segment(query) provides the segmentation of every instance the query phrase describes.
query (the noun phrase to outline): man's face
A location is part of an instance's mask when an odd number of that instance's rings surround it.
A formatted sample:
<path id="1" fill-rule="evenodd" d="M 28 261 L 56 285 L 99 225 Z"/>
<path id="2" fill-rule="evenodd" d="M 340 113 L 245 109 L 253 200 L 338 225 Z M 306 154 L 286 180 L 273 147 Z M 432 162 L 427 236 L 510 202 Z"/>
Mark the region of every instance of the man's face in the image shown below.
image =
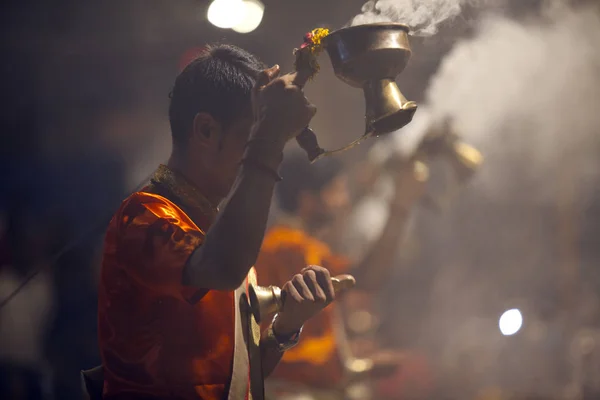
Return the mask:
<path id="1" fill-rule="evenodd" d="M 231 189 L 235 181 L 249 135 L 252 123 L 252 119 L 248 117 L 239 119 L 233 123 L 225 130 L 224 130 L 217 149 L 215 149 L 216 155 L 214 165 L 214 173 L 217 187 L 223 197 L 227 195 Z"/>

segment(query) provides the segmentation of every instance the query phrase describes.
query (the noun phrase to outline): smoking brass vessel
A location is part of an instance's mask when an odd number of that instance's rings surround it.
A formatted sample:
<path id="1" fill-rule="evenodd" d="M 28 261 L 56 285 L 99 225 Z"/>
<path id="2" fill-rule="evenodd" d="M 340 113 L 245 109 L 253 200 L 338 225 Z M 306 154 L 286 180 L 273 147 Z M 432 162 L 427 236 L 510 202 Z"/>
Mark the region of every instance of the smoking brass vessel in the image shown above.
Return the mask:
<path id="1" fill-rule="evenodd" d="M 429 126 L 415 148 L 408 154 L 395 153 L 384 161 L 380 168 L 394 175 L 399 166 L 412 159 L 415 163 L 415 178 L 421 181 L 428 180 L 432 161 L 441 159 L 457 178 L 445 192 L 436 194 L 426 193 L 422 200 L 427 207 L 440 211 L 450 204 L 451 200 L 466 182 L 472 178 L 484 162 L 484 157 L 478 149 L 462 139 L 458 133 L 460 129 L 453 125 L 449 119 Z M 422 174 L 425 179 L 419 179 Z"/>
<path id="2" fill-rule="evenodd" d="M 395 81 L 396 77 L 404 70 L 411 56 L 411 50 L 408 38 L 409 27 L 403 24 L 393 23 L 376 23 L 343 28 L 333 32 L 323 39 L 324 47 L 330 58 L 335 73 L 338 78 L 352 87 L 362 88 L 365 96 L 366 108 L 365 112 L 367 132 L 376 135 L 386 134 L 397 130 L 408 124 L 412 119 L 417 107 L 416 103 L 408 100 L 403 96 Z"/>
<path id="3" fill-rule="evenodd" d="M 423 152 L 428 156 L 438 156 L 447 159 L 451 167 L 455 172 L 460 183 L 464 182 L 471 178 L 483 162 L 483 157 L 479 151 L 471 145 L 463 141 L 454 133 L 450 132 L 442 135 L 429 136 L 425 138 L 419 147 L 419 151 Z"/>
<path id="4" fill-rule="evenodd" d="M 281 288 L 274 286 L 265 287 L 254 285 L 250 285 L 248 293 L 250 309 L 255 319 L 259 323 L 270 315 L 272 315 L 282 310 L 285 300 L 285 296 L 283 296 Z M 336 294 L 351 288 L 355 285 L 355 279 L 350 275 L 345 274 L 330 278 Z"/>
<path id="5" fill-rule="evenodd" d="M 446 160 L 449 166 L 455 174 L 458 184 L 442 195 L 435 198 L 429 194 L 424 197 L 425 204 L 434 209 L 439 211 L 449 204 L 453 196 L 458 192 L 460 187 L 473 177 L 484 161 L 484 157 L 478 149 L 462 140 L 458 134 L 457 135 L 448 120 L 441 126 L 433 127 L 427 135 L 423 139 L 417 149 L 416 159 L 421 159 L 425 160 L 436 158 L 441 158 Z"/>
<path id="6" fill-rule="evenodd" d="M 338 150 L 327 151 L 319 146 L 315 133 L 308 126 L 296 138 L 299 145 L 308 154 L 308 159 L 312 162 L 325 155 L 329 155 L 349 149 L 370 136 L 378 136 L 396 131 L 411 122 L 417 107 L 416 103 L 405 98 L 394 80 L 405 68 L 411 56 L 411 50 L 408 38 L 409 26 L 396 23 L 375 23 L 343 28 L 328 34 L 322 41 L 323 47 L 328 54 L 336 76 L 342 81 L 353 87 L 362 88 L 366 105 L 365 118 L 366 126 L 363 135 Z M 304 81 L 299 79 L 299 85 L 303 87 Z"/>

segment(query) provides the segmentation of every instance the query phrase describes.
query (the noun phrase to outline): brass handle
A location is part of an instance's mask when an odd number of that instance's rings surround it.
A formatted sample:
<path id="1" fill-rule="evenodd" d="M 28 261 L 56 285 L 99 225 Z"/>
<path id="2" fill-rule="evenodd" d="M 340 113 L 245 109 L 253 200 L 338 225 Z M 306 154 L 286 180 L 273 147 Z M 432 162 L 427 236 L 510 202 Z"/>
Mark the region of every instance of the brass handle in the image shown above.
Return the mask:
<path id="1" fill-rule="evenodd" d="M 317 137 L 313 130 L 307 126 L 301 132 L 296 138 L 298 144 L 306 153 L 310 162 L 313 162 L 326 152 L 325 150 L 319 146 Z M 296 71 L 296 75 L 293 83 L 301 89 L 303 89 L 305 85 L 309 80 L 310 76 L 305 70 Z"/>
<path id="2" fill-rule="evenodd" d="M 302 131 L 296 138 L 298 144 L 307 154 L 308 158 L 311 163 L 313 162 L 326 152 L 325 150 L 319 146 L 317 136 L 311 128 L 305 127 Z"/>
<path id="3" fill-rule="evenodd" d="M 354 287 L 356 283 L 355 279 L 352 275 L 346 274 L 342 274 L 331 278 L 332 283 L 335 293 L 338 294 L 350 289 Z"/>
<path id="4" fill-rule="evenodd" d="M 265 318 L 282 310 L 285 302 L 285 293 L 279 287 L 275 286 L 264 287 L 250 284 L 248 292 L 250 310 L 254 316 L 256 321 L 260 323 Z M 347 274 L 331 277 L 332 283 L 335 293 L 338 294 L 354 287 L 356 282 L 354 277 Z"/>

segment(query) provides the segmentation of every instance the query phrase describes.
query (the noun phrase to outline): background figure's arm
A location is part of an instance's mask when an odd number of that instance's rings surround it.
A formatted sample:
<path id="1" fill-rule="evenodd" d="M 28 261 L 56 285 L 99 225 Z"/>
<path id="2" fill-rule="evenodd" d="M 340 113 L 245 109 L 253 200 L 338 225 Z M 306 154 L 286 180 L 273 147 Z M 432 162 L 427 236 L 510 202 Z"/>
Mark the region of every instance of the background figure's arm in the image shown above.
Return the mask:
<path id="1" fill-rule="evenodd" d="M 415 163 L 411 161 L 403 164 L 396 173 L 395 180 L 394 196 L 389 205 L 389 217 L 379 237 L 369 249 L 361 262 L 357 264 L 355 273 L 359 287 L 368 290 L 375 290 L 381 287 L 388 274 L 397 254 L 397 249 L 409 219 L 411 207 L 420 199 L 424 192 L 426 178 L 420 177 L 415 173 Z"/>
<path id="2" fill-rule="evenodd" d="M 360 288 L 371 291 L 381 286 L 383 282 L 388 276 L 388 272 L 397 254 L 397 248 L 405 228 L 406 223 L 410 214 L 408 209 L 400 207 L 390 206 L 390 212 L 389 217 L 383 230 L 379 237 L 370 248 L 364 258 L 356 267 L 355 273 Z"/>

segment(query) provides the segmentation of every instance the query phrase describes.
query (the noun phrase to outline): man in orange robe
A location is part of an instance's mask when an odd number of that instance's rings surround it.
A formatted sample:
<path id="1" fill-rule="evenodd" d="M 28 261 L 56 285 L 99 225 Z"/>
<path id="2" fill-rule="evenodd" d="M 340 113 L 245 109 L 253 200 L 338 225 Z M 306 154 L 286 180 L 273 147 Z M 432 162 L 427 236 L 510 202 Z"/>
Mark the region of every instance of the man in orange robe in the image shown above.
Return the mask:
<path id="1" fill-rule="evenodd" d="M 368 294 L 359 301 L 367 300 L 382 286 L 395 259 L 396 251 L 411 207 L 422 195 L 424 187 L 423 182 L 415 177 L 412 162 L 401 163 L 395 178 L 395 193 L 390 204 L 390 216 L 381 236 L 358 265 L 354 265 L 350 260 L 336 253 L 328 243 L 334 244 L 339 233 L 340 222 L 347 216 L 351 201 L 348 188 L 348 178 L 337 158 L 325 158 L 310 166 L 302 154 L 285 157 L 281 172 L 285 180 L 277 187 L 277 198 L 280 207 L 287 215 L 280 219 L 266 234 L 256 267 L 263 281 L 275 284 L 282 284 L 288 275 L 298 273 L 307 264 L 321 265 L 329 269 L 333 275 L 351 272 L 357 275 L 357 289 L 361 288 Z M 310 321 L 304 327 L 302 343 L 286 353 L 274 373 L 269 393 L 276 399 L 297 392 L 310 388 L 307 394 L 316 399 L 343 399 L 349 369 L 357 368 L 359 363 L 375 361 L 361 360 L 355 357 L 344 333 L 339 309 L 330 307 Z M 381 371 L 384 365 L 373 365 L 371 371 Z M 394 362 L 388 356 L 380 362 Z M 387 365 L 390 374 L 394 369 Z M 292 383 L 299 384 L 294 389 Z M 349 296 L 358 293 L 354 290 Z"/>
<path id="2" fill-rule="evenodd" d="M 104 370 L 103 398 L 107 400 L 124 399 L 263 399 L 263 380 L 274 368 L 284 351 L 297 343 L 303 323 L 333 301 L 334 293 L 328 271 L 318 266 L 310 267 L 281 286 L 287 295 L 283 309 L 263 334 L 248 312 L 246 299 L 248 286 L 257 280 L 252 268 L 261 244 L 285 143 L 309 123 L 315 111 L 294 81 L 294 75 L 279 76 L 278 65 L 265 70 L 253 55 L 233 46 L 218 46 L 208 48 L 177 77 L 172 94 L 169 115 L 173 140 L 173 151 L 168 163 L 159 167 L 147 187 L 126 199 L 111 221 L 106 235 L 98 304 L 99 344 Z M 228 199 L 221 209 L 216 208 L 227 195 Z"/>

